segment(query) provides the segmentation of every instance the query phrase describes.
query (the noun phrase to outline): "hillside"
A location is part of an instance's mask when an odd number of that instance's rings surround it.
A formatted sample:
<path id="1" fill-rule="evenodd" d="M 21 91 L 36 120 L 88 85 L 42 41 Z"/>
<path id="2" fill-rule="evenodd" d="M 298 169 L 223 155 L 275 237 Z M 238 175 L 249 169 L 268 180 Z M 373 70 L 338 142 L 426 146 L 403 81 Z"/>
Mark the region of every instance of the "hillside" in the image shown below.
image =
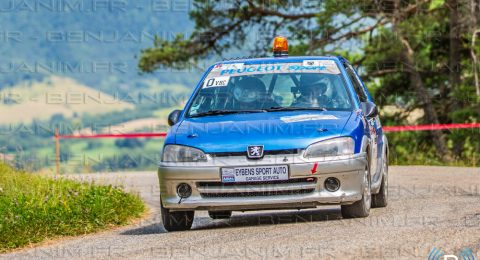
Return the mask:
<path id="1" fill-rule="evenodd" d="M 134 108 L 133 104 L 128 103 L 102 92 L 81 84 L 73 79 L 55 76 L 51 76 L 40 82 L 21 83 L 15 86 L 6 88 L 0 91 L 0 96 L 8 98 L 8 102 L 4 102 L 0 103 L 0 124 L 31 123 L 35 120 L 48 120 L 53 116 L 61 116 L 68 118 L 81 116 L 86 113 L 91 113 L 102 114 Z"/>

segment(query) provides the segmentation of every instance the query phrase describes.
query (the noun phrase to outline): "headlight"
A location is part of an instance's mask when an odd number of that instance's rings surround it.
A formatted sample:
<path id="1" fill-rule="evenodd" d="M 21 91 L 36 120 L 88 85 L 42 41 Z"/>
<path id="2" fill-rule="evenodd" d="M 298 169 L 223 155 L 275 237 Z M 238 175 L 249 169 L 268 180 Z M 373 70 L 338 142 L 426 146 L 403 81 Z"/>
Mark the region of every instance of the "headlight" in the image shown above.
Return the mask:
<path id="1" fill-rule="evenodd" d="M 350 155 L 354 153 L 354 140 L 349 137 L 341 137 L 339 138 L 335 138 L 315 143 L 307 147 L 304 157 L 310 158 L 346 155 Z"/>
<path id="2" fill-rule="evenodd" d="M 164 162 L 206 162 L 207 158 L 204 152 L 198 149 L 186 146 L 176 145 L 167 145 L 164 149 L 162 160 Z"/>

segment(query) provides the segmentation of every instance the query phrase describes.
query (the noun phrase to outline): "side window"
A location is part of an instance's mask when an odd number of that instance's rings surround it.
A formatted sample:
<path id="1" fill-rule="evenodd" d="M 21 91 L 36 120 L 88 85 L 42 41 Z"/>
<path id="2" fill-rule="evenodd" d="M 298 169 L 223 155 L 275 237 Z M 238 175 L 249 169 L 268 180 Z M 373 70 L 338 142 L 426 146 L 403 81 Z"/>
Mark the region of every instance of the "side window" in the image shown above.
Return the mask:
<path id="1" fill-rule="evenodd" d="M 352 68 L 348 65 L 346 67 L 347 74 L 353 85 L 356 93 L 358 97 L 361 102 L 366 102 L 368 98 L 363 88 L 363 87 L 359 81 Z"/>

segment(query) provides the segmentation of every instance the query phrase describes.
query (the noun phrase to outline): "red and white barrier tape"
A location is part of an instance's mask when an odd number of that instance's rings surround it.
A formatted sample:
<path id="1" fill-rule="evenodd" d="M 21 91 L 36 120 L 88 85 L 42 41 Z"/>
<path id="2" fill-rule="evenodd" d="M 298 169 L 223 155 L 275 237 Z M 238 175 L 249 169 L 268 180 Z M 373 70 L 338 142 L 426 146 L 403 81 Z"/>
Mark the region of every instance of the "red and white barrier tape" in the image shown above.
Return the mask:
<path id="1" fill-rule="evenodd" d="M 480 128 L 480 123 L 464 123 L 460 124 L 440 124 L 422 125 L 400 126 L 383 126 L 383 128 L 382 128 L 384 132 L 393 132 L 414 131 L 429 131 L 436 130 L 457 129 L 479 128 Z"/>
<path id="2" fill-rule="evenodd" d="M 125 134 L 105 134 L 85 135 L 58 135 L 58 138 L 63 139 L 82 139 L 103 138 L 140 138 L 161 137 L 165 137 L 167 133 L 129 133 Z"/>

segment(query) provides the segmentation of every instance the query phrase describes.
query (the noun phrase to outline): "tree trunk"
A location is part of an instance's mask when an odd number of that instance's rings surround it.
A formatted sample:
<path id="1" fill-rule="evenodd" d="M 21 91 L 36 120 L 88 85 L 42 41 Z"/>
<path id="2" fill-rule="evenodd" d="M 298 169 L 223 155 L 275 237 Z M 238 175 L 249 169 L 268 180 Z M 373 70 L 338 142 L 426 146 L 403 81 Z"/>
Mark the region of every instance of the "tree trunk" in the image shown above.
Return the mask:
<path id="1" fill-rule="evenodd" d="M 478 16 L 480 15 L 479 6 L 478 0 L 472 0 L 470 1 L 471 21 L 470 20 L 472 37 L 471 43 L 470 52 L 472 58 L 473 64 L 473 70 L 476 93 L 477 96 L 480 96 L 480 82 L 478 72 L 478 66 L 479 64 L 478 60 L 477 55 L 475 52 L 476 43 L 477 35 L 478 34 L 480 33 L 480 29 L 478 27 Z"/>
<path id="2" fill-rule="evenodd" d="M 461 31 L 461 27 L 459 9 L 459 4 L 457 0 L 449 0 L 448 4 L 450 9 L 450 19 L 449 46 L 450 44 L 449 53 L 449 79 L 452 92 L 457 88 L 460 82 L 461 77 L 460 62 L 461 57 L 460 56 L 461 42 L 460 35 Z M 458 104 L 454 104 L 453 103 L 454 107 Z"/>
<path id="3" fill-rule="evenodd" d="M 437 113 L 432 103 L 429 95 L 424 85 L 420 74 L 415 66 L 414 52 L 409 43 L 407 39 L 401 35 L 399 35 L 403 47 L 402 54 L 403 61 L 408 71 L 409 75 L 410 81 L 415 90 L 419 102 L 424 111 L 425 115 L 426 122 L 429 124 L 438 124 L 439 122 Z M 448 153 L 447 147 L 445 141 L 445 136 L 440 130 L 432 131 L 433 141 L 436 149 L 437 155 L 446 161 L 450 161 L 451 159 Z"/>
<path id="4" fill-rule="evenodd" d="M 461 26 L 459 4 L 459 0 L 449 0 L 447 4 L 449 8 L 449 81 L 450 85 L 448 99 L 451 100 L 451 107 L 446 106 L 445 115 L 443 116 L 448 116 L 448 111 L 456 111 L 461 105 L 456 97 L 456 92 L 459 85 L 461 81 L 461 70 L 460 66 L 461 56 L 461 41 L 460 37 L 461 33 Z M 452 149 L 455 156 L 461 156 L 465 140 L 464 138 L 455 138 L 454 144 Z"/>
<path id="5" fill-rule="evenodd" d="M 401 7 L 401 0 L 394 0 L 395 10 L 392 18 L 393 30 L 396 34 L 402 45 L 401 57 L 409 75 L 410 83 L 415 90 L 417 96 L 417 100 L 424 111 L 426 123 L 431 124 L 438 124 L 439 122 L 437 113 L 432 103 L 429 95 L 424 85 L 420 74 L 415 65 L 414 51 L 407 38 L 403 35 L 402 31 L 398 26 L 402 17 L 400 13 Z M 447 148 L 444 135 L 440 130 L 432 131 L 433 140 L 437 155 L 446 161 L 451 161 Z"/>

